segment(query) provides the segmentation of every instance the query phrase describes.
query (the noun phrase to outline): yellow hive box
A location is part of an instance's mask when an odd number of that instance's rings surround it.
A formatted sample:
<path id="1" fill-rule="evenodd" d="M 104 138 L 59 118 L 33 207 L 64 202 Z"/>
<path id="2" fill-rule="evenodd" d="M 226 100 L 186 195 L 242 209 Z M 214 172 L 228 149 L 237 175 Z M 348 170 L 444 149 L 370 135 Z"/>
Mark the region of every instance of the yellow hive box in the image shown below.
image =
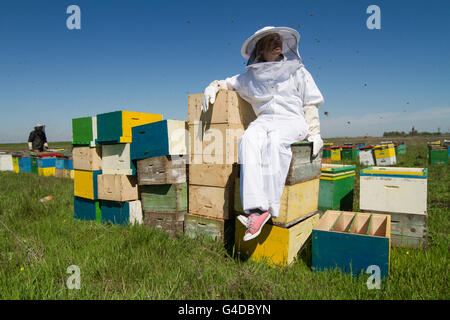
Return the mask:
<path id="1" fill-rule="evenodd" d="M 70 178 L 73 179 L 74 179 L 75 174 L 75 170 L 70 170 Z"/>
<path id="2" fill-rule="evenodd" d="M 376 159 L 383 158 L 387 158 L 394 157 L 396 156 L 395 152 L 395 148 L 393 144 L 389 144 L 391 145 L 387 145 L 379 146 L 375 147 L 374 150 L 375 157 Z"/>
<path id="3" fill-rule="evenodd" d="M 55 167 L 50 167 L 44 168 L 38 167 L 38 175 L 41 176 L 55 176 Z"/>
<path id="4" fill-rule="evenodd" d="M 19 173 L 20 171 L 19 162 L 19 158 L 17 157 L 12 157 L 13 165 L 13 170 L 15 173 Z"/>
<path id="5" fill-rule="evenodd" d="M 280 201 L 280 210 L 277 218 L 272 218 L 273 223 L 277 225 L 286 226 L 313 212 L 318 211 L 319 188 L 320 184 L 320 178 L 315 179 L 289 186 L 285 186 Z M 242 204 L 240 194 L 240 179 L 237 177 L 235 184 L 234 207 L 235 211 L 241 213 L 243 212 Z"/>
<path id="6" fill-rule="evenodd" d="M 246 229 L 236 218 L 236 222 L 235 242 L 238 253 L 253 260 L 261 261 L 265 260 L 269 263 L 273 265 L 282 267 L 291 264 L 295 259 L 303 246 L 311 235 L 313 227 L 315 227 L 319 220 L 319 214 L 317 213 L 308 218 L 288 228 L 279 227 L 274 225 L 265 224 L 262 229 L 260 235 L 254 239 L 244 242 L 243 239 Z"/>
<path id="7" fill-rule="evenodd" d="M 90 171 L 74 170 L 74 195 L 76 196 L 93 200 L 97 200 L 98 196 L 97 180 L 97 176 L 102 173 L 99 171 Z"/>
<path id="8" fill-rule="evenodd" d="M 341 161 L 341 149 L 331 149 L 331 161 Z"/>

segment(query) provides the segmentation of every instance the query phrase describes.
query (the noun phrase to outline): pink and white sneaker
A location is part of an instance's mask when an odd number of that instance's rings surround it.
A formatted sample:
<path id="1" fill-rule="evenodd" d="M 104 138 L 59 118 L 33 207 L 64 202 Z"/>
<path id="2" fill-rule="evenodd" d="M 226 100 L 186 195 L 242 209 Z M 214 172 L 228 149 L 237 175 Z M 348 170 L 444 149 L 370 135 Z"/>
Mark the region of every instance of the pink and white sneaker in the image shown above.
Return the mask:
<path id="1" fill-rule="evenodd" d="M 270 219 L 271 215 L 268 211 L 267 211 L 259 215 L 252 214 L 248 217 L 247 226 L 247 230 L 244 236 L 243 241 L 248 241 L 257 237 L 260 233 L 265 223 Z"/>

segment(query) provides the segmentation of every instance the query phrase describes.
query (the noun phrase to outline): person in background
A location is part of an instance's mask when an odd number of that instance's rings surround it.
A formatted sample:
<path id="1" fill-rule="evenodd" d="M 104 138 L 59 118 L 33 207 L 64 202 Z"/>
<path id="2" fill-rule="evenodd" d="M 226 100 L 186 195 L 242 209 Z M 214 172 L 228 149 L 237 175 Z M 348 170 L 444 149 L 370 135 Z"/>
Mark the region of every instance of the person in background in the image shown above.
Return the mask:
<path id="1" fill-rule="evenodd" d="M 30 133 L 28 141 L 28 147 L 30 151 L 39 152 L 41 152 L 47 149 L 48 149 L 48 147 L 46 135 L 44 129 L 44 125 L 42 124 L 37 124 L 32 132 Z"/>

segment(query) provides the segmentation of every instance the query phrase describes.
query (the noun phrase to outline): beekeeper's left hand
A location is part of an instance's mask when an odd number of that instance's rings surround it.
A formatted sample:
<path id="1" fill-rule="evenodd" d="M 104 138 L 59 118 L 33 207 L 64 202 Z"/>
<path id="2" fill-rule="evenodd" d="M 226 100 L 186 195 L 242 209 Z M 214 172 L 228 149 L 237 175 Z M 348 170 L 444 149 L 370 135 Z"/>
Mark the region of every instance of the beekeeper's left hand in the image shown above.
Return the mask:
<path id="1" fill-rule="evenodd" d="M 320 124 L 319 120 L 318 107 L 315 105 L 307 105 L 303 107 L 305 119 L 309 127 L 309 132 L 307 138 L 308 141 L 313 142 L 313 157 L 317 156 L 323 146 L 323 141 L 320 134 Z"/>
<path id="2" fill-rule="evenodd" d="M 320 151 L 323 146 L 323 141 L 320 135 L 312 135 L 307 138 L 308 141 L 313 143 L 313 157 L 316 157 Z"/>

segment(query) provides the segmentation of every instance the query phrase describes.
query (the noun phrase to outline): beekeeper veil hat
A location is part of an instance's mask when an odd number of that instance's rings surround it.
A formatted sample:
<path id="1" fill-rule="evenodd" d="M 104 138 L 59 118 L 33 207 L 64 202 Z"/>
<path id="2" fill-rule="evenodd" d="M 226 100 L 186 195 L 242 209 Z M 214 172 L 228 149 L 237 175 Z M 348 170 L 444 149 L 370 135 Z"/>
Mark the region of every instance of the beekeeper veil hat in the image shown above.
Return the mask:
<path id="1" fill-rule="evenodd" d="M 247 65 L 254 64 L 257 56 L 256 47 L 257 42 L 264 37 L 272 33 L 278 33 L 282 37 L 283 43 L 282 49 L 282 53 L 286 58 L 287 60 L 291 60 L 298 59 L 301 64 L 301 59 L 300 55 L 298 51 L 298 43 L 300 39 L 299 33 L 295 30 L 291 28 L 287 27 L 281 27 L 267 26 L 257 31 L 250 37 L 246 40 L 242 46 L 241 51 L 242 56 L 246 59 L 248 59 Z"/>

